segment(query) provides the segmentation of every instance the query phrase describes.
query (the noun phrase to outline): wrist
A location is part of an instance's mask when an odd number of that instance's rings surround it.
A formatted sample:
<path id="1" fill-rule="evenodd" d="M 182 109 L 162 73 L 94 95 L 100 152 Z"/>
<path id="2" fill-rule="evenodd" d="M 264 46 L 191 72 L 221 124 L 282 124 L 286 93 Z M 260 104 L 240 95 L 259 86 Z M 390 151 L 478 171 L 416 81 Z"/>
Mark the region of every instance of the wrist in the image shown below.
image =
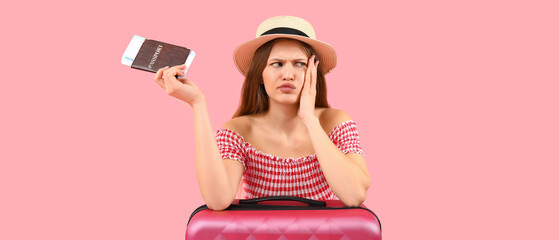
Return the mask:
<path id="1" fill-rule="evenodd" d="M 305 117 L 303 120 L 304 125 L 308 127 L 309 127 L 313 125 L 317 125 L 316 124 L 320 125 L 320 123 L 318 117 L 317 117 L 313 115 L 314 116 Z"/>
<path id="2" fill-rule="evenodd" d="M 193 108 L 197 108 L 201 106 L 205 106 L 206 104 L 205 96 L 202 93 L 200 96 L 195 99 L 195 100 L 190 103 L 191 107 Z"/>

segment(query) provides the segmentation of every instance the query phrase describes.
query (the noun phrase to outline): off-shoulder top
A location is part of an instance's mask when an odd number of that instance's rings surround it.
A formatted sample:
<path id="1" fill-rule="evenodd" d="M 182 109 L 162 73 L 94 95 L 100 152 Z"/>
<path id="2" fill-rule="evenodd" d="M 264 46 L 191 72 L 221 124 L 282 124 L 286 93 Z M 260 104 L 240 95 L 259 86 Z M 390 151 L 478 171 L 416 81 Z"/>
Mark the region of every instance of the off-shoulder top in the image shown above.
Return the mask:
<path id="1" fill-rule="evenodd" d="M 325 200 L 338 199 L 331 190 L 320 167 L 316 154 L 294 158 L 283 158 L 263 152 L 255 148 L 239 134 L 229 129 L 219 129 L 216 134 L 216 138 L 221 155 L 223 159 L 231 159 L 239 161 L 243 165 L 244 169 L 242 180 L 242 188 L 236 196 L 243 199 L 271 196 L 295 196 L 318 200 Z M 364 155 L 360 145 L 360 141 L 355 121 L 350 120 L 338 124 L 328 135 L 332 141 L 344 154 L 351 153 L 358 153 Z"/>

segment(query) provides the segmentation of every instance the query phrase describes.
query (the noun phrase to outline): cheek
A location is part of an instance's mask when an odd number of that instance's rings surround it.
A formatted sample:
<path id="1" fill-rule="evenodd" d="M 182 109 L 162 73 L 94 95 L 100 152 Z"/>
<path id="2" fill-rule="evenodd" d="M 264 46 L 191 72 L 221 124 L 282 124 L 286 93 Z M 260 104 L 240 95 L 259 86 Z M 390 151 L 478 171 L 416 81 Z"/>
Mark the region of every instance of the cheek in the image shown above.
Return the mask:
<path id="1" fill-rule="evenodd" d="M 273 70 L 274 69 L 265 68 L 263 72 L 262 73 L 262 77 L 264 80 L 264 81 L 268 80 L 272 80 L 276 74 Z"/>
<path id="2" fill-rule="evenodd" d="M 304 68 L 300 67 L 302 68 L 297 68 L 296 73 L 297 74 L 302 77 L 304 77 L 306 73 L 306 68 Z"/>
<path id="3" fill-rule="evenodd" d="M 270 84 L 268 84 L 264 83 L 264 88 L 266 92 L 267 95 L 270 95 L 270 92 L 272 92 L 272 88 L 271 90 Z"/>
<path id="4" fill-rule="evenodd" d="M 265 89 L 267 94 L 269 95 L 269 94 L 273 89 L 274 88 L 274 84 L 270 77 L 267 78 L 267 77 L 263 75 L 263 82 L 262 82 L 264 86 L 264 90 Z"/>

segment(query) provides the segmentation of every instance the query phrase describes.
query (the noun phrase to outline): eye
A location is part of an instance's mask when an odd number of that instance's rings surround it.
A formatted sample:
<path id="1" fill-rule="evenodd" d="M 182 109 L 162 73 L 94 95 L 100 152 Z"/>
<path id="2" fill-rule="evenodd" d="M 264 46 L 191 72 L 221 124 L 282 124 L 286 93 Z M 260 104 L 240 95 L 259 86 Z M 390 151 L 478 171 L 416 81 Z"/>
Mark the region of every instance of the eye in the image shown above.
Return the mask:
<path id="1" fill-rule="evenodd" d="M 274 62 L 269 65 L 276 67 L 281 67 L 282 65 L 282 63 L 280 62 Z"/>
<path id="2" fill-rule="evenodd" d="M 304 67 L 308 65 L 304 62 L 297 62 L 296 65 L 300 67 Z"/>

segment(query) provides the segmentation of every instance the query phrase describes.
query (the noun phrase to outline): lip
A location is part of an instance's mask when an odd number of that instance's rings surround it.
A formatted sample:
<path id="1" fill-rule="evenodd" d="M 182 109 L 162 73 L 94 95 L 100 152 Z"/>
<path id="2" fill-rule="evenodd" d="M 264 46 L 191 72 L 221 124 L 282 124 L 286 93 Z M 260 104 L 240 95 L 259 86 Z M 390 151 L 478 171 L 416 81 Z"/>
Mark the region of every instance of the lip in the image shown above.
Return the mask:
<path id="1" fill-rule="evenodd" d="M 296 88 L 293 84 L 287 83 L 285 83 L 281 85 L 277 88 L 282 89 L 294 89 Z"/>
<path id="2" fill-rule="evenodd" d="M 282 93 L 287 93 L 291 92 L 295 89 L 297 88 L 292 84 L 288 83 L 285 83 L 283 84 L 278 87 L 279 91 L 284 92 Z"/>

